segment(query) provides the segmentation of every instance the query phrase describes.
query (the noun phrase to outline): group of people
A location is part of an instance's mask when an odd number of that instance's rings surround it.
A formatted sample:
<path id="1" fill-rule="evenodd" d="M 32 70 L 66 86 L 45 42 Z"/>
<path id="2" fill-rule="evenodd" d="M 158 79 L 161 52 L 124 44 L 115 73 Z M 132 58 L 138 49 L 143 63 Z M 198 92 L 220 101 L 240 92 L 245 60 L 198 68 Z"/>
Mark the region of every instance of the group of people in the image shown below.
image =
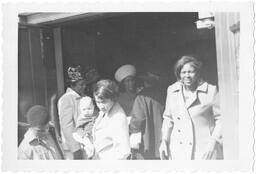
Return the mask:
<path id="1" fill-rule="evenodd" d="M 162 91 L 158 81 L 161 77 L 149 71 L 143 78 L 144 84 L 144 88 L 136 88 L 136 70 L 135 66 L 129 64 L 119 67 L 115 73 L 115 80 L 105 79 L 99 80 L 98 75 L 95 71 L 84 72 L 81 66 L 71 67 L 67 70 L 69 86 L 64 94 L 58 101 L 58 113 L 61 130 L 61 139 L 57 136 L 53 126 L 49 122 L 49 114 L 45 107 L 36 105 L 29 109 L 26 115 L 28 122 L 31 126 L 26 133 L 23 140 L 19 146 L 18 159 L 72 159 L 103 160 L 150 159 L 175 160 L 222 159 L 222 144 L 221 119 L 217 87 L 206 82 L 201 77 L 200 72 L 202 63 L 194 57 L 185 55 L 180 58 L 174 66 L 175 74 L 178 81 L 168 87 L 167 92 Z M 88 87 L 92 89 L 92 96 L 85 92 Z"/>

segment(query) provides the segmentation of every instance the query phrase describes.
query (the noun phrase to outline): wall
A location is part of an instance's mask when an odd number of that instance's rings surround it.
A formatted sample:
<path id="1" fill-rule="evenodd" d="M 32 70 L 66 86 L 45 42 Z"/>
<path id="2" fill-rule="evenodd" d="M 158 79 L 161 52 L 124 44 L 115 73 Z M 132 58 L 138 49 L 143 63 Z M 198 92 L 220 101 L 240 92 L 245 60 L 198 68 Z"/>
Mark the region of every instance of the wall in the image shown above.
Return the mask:
<path id="1" fill-rule="evenodd" d="M 215 13 L 216 33 L 216 37 L 217 53 L 219 76 L 220 91 L 220 95 L 221 111 L 223 115 L 223 133 L 224 155 L 224 159 L 238 159 L 239 155 L 239 150 L 238 143 L 239 145 L 238 129 L 239 117 L 238 112 L 239 95 L 238 82 L 239 78 L 238 73 L 239 69 L 238 65 L 239 55 L 239 42 L 240 40 L 239 35 L 240 27 L 238 27 L 236 32 L 231 32 L 231 26 L 238 23 L 240 19 L 239 13 Z"/>
<path id="2" fill-rule="evenodd" d="M 102 20 L 97 20 L 89 22 L 69 25 L 62 27 L 63 47 L 63 56 L 64 72 L 68 66 L 75 63 L 84 65 L 91 64 L 95 65 L 103 78 L 112 78 L 116 69 L 121 65 L 127 63 L 131 63 L 136 65 L 139 73 L 145 70 L 147 65 L 158 69 L 168 85 L 176 80 L 173 73 L 173 67 L 177 59 L 184 54 L 195 54 L 199 56 L 204 63 L 203 75 L 206 80 L 216 85 L 218 84 L 217 75 L 216 50 L 215 45 L 215 36 L 214 29 L 210 30 L 197 30 L 194 22 L 197 20 L 197 13 L 132 13 L 134 14 L 125 15 Z"/>

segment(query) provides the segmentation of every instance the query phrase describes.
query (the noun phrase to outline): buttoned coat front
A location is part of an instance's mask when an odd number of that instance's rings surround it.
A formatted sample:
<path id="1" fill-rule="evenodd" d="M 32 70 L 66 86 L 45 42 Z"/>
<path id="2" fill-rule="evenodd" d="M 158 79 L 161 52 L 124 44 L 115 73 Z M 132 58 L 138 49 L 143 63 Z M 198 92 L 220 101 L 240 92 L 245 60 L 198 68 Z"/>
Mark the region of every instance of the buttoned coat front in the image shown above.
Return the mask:
<path id="1" fill-rule="evenodd" d="M 98 118 L 97 118 L 93 127 L 92 134 L 93 132 L 93 140 L 97 158 L 101 159 L 102 160 L 117 160 L 126 159 L 130 154 L 130 153 L 129 130 L 126 116 L 123 110 L 119 104 L 120 103 L 116 102 L 108 113 L 104 114 L 103 112 L 100 112 Z"/>
<path id="2" fill-rule="evenodd" d="M 195 95 L 188 101 L 190 102 L 185 102 L 183 95 L 183 85 L 179 82 L 177 82 L 172 85 L 168 87 L 167 94 L 166 105 L 165 110 L 163 115 L 164 119 L 169 119 L 172 123 L 172 130 L 169 137 L 167 137 L 169 140 L 170 159 L 201 159 L 206 149 L 208 144 L 212 138 L 220 142 L 221 134 L 221 128 L 219 104 L 218 97 L 218 93 L 216 87 L 205 82 L 197 87 Z M 215 159 L 219 153 L 215 147 L 213 158 Z"/>
<path id="3" fill-rule="evenodd" d="M 77 119 L 79 114 L 79 100 L 81 97 L 80 95 L 70 88 L 67 88 L 66 93 L 59 99 L 58 104 L 58 111 L 60 123 L 61 131 L 62 135 L 63 147 L 65 150 L 69 150 L 72 152 L 74 152 L 80 149 L 80 145 L 73 137 L 72 133 L 75 131 Z"/>

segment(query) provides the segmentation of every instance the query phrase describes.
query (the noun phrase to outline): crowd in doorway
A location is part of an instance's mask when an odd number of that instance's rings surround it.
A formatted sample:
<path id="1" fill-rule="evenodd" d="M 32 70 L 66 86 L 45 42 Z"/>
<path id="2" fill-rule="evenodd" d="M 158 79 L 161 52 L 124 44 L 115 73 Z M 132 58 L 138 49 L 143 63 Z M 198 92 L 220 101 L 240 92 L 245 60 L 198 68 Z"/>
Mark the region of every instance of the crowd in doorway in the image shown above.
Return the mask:
<path id="1" fill-rule="evenodd" d="M 155 73 L 154 69 L 150 69 L 141 76 L 137 76 L 137 71 L 135 66 L 131 64 L 126 64 L 119 67 L 114 74 L 114 80 L 106 79 L 101 79 L 99 74 L 96 69 L 92 67 L 86 68 L 79 66 L 69 67 L 67 70 L 68 87 L 65 92 L 58 101 L 58 114 L 61 131 L 60 136 L 56 133 L 53 125 L 49 122 L 49 113 L 45 107 L 40 105 L 36 105 L 30 108 L 26 115 L 30 127 L 26 133 L 18 149 L 18 159 L 43 159 L 47 160 L 58 159 L 91 160 L 155 160 L 159 159 L 164 160 L 202 160 L 223 159 L 222 150 L 221 116 L 219 106 L 219 96 L 216 86 L 210 84 L 201 78 L 201 72 L 202 64 L 195 56 L 185 55 L 180 58 L 174 66 L 175 74 L 177 81 L 169 86 L 167 90 L 160 87 L 161 75 Z M 136 83 L 138 78 L 142 79 L 143 85 L 137 86 Z"/>

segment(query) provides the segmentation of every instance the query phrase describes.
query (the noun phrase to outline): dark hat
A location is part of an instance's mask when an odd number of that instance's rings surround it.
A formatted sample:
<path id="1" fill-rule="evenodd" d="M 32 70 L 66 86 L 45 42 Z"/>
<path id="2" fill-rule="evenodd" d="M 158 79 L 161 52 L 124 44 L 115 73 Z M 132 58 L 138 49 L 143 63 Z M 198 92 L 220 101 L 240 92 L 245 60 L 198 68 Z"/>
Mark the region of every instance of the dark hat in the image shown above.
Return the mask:
<path id="1" fill-rule="evenodd" d="M 85 69 L 85 75 L 84 73 L 86 82 L 88 84 L 96 82 L 98 80 L 99 80 L 100 77 L 98 71 L 92 66 L 87 66 Z"/>
<path id="2" fill-rule="evenodd" d="M 34 105 L 36 106 L 32 106 L 28 111 L 26 115 L 28 123 L 31 125 L 29 126 L 35 127 L 39 126 L 43 126 L 47 124 L 49 120 L 49 114 L 47 109 L 46 108 L 46 107 L 39 105 Z"/>
<path id="3" fill-rule="evenodd" d="M 84 76 L 84 72 L 80 65 L 79 65 L 75 67 L 69 67 L 67 71 L 68 78 L 68 82 L 75 82 L 79 80 L 83 80 L 85 78 Z"/>
<path id="4" fill-rule="evenodd" d="M 153 83 L 160 80 L 160 75 L 156 74 L 158 73 L 151 72 L 147 72 L 145 73 L 144 73 L 139 76 L 138 77 L 138 78 L 148 82 L 151 83 Z"/>

